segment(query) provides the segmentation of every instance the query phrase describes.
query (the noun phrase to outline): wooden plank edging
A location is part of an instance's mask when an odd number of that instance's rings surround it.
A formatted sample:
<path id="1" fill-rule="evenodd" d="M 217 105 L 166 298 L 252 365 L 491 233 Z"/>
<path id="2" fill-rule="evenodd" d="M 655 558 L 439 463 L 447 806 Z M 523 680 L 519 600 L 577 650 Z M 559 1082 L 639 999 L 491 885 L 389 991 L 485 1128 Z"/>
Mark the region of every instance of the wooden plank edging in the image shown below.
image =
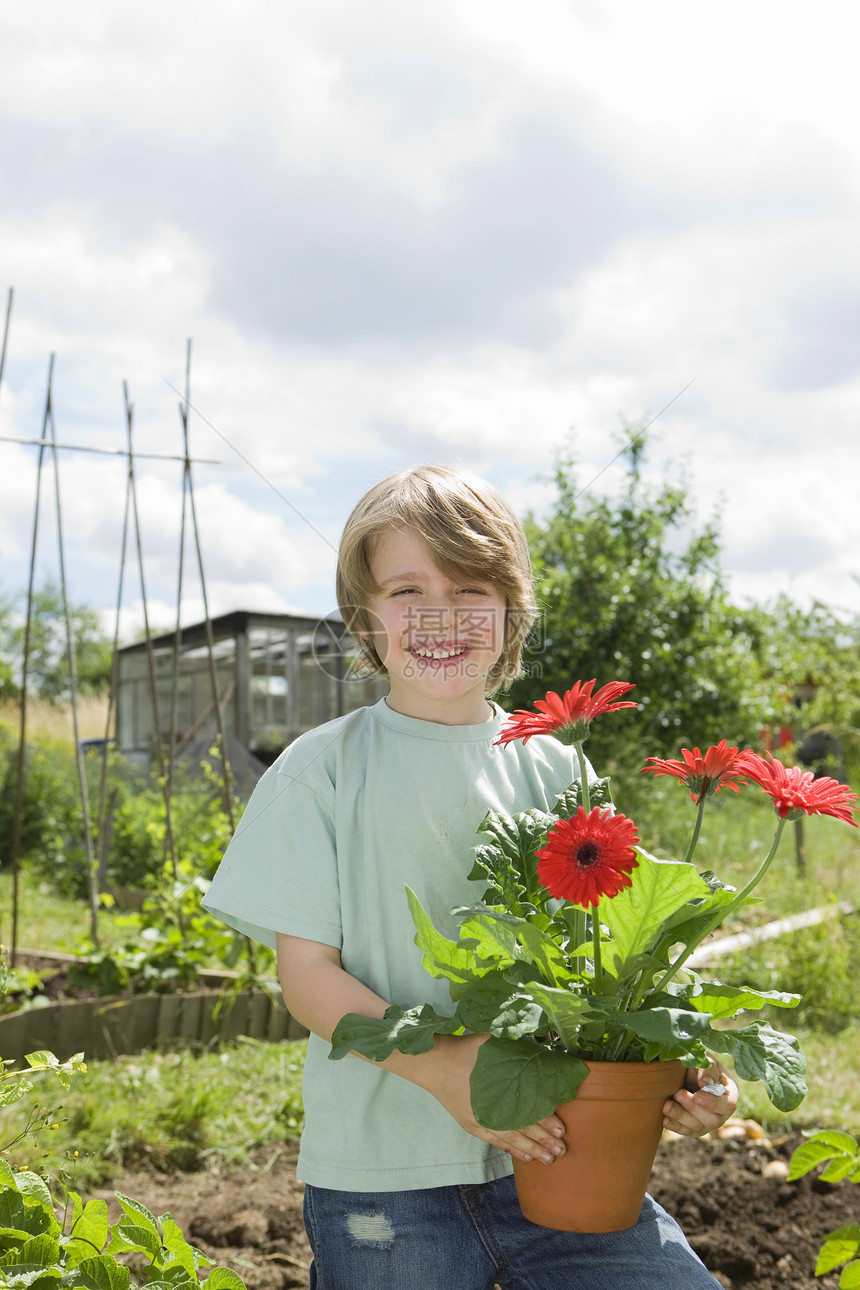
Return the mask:
<path id="1" fill-rule="evenodd" d="M 108 996 L 90 1000 L 65 1000 L 0 1016 L 0 1057 L 21 1064 L 26 1054 L 46 1048 L 63 1061 L 81 1051 L 87 1059 L 107 1059 L 152 1048 L 206 1046 L 215 1039 L 230 1040 L 244 1035 L 265 1041 L 304 1038 L 308 1033 L 287 1012 L 281 1000 L 264 990 L 251 990 L 232 995 L 225 993 L 146 994 L 131 996 Z"/>

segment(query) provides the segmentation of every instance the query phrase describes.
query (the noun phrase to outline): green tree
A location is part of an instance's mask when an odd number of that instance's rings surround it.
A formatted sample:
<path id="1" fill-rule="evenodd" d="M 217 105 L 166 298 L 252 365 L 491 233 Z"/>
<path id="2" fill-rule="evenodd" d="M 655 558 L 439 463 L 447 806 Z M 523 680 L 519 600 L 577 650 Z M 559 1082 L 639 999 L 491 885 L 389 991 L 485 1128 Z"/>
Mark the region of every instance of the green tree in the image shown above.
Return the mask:
<path id="1" fill-rule="evenodd" d="M 515 706 L 527 706 L 546 689 L 561 693 L 577 680 L 630 680 L 637 686 L 630 696 L 641 704 L 640 713 L 628 712 L 593 726 L 590 747 L 600 763 L 621 758 L 627 767 L 638 757 L 676 752 L 680 745 L 705 747 L 724 738 L 736 744 L 756 744 L 763 726 L 775 718 L 773 684 L 766 679 L 761 660 L 768 619 L 761 611 L 738 609 L 728 601 L 721 574 L 718 521 L 693 529 L 687 488 L 666 484 L 650 489 L 643 480 L 645 436 L 634 433 L 623 453 L 627 479 L 617 501 L 580 490 L 571 459 L 559 459 L 554 478 L 558 496 L 543 527 L 530 516 L 526 523 L 535 569 L 542 622 L 525 655 L 530 677 L 515 684 L 511 697 Z"/>
<path id="2" fill-rule="evenodd" d="M 33 596 L 28 667 L 28 691 L 51 700 L 68 696 L 70 681 L 66 623 L 61 588 L 49 578 Z M 98 692 L 110 682 L 112 646 L 102 631 L 97 613 L 85 605 L 71 604 L 70 614 L 75 650 L 77 681 L 80 693 Z M 19 690 L 24 648 L 26 603 L 15 616 L 7 601 L 0 605 L 0 694 L 15 695 Z"/>
<path id="3" fill-rule="evenodd" d="M 767 608 L 770 628 L 765 639 L 764 663 L 767 670 L 779 683 L 782 700 L 781 723 L 792 730 L 801 757 L 807 757 L 821 772 L 841 777 L 846 773 L 854 782 L 860 774 L 860 614 L 851 618 L 817 602 L 804 609 L 783 595 Z"/>
<path id="4" fill-rule="evenodd" d="M 10 634 L 13 627 L 13 613 L 12 606 L 6 597 L 0 596 L 0 699 L 17 696 L 18 688 L 15 681 L 14 654 L 11 648 Z"/>

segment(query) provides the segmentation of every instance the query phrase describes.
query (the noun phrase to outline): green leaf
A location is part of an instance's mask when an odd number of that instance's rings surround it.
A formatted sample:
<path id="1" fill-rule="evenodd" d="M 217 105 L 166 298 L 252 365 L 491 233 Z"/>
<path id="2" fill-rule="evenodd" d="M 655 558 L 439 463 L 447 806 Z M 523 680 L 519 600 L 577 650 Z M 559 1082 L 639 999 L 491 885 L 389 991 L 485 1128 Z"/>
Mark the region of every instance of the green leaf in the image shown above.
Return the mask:
<path id="1" fill-rule="evenodd" d="M 536 1032 L 540 1027 L 543 1017 L 543 1010 L 527 996 L 522 985 L 509 979 L 507 974 L 492 973 L 466 989 L 458 1002 L 456 1016 L 465 1029 L 473 1033 L 489 1032 L 503 1038 L 516 1039 Z"/>
<path id="2" fill-rule="evenodd" d="M 490 885 L 482 898 L 484 902 L 492 904 L 500 903 L 512 908 L 518 908 L 526 893 L 517 871 L 509 858 L 499 846 L 492 844 L 478 844 L 473 850 L 474 862 L 473 867 L 468 876 L 469 880 L 479 881 L 483 879 L 489 881 Z"/>
<path id="3" fill-rule="evenodd" d="M 527 922 L 517 930 L 517 938 L 527 958 L 539 968 L 545 979 L 552 986 L 565 987 L 572 976 L 564 953 L 552 937 L 535 926 Z"/>
<path id="4" fill-rule="evenodd" d="M 415 944 L 423 951 L 422 966 L 434 978 L 443 977 L 453 981 L 471 982 L 488 970 L 488 965 L 479 967 L 475 950 L 450 940 L 437 930 L 412 891 L 407 886 L 406 891 L 413 922 L 416 928 Z"/>
<path id="5" fill-rule="evenodd" d="M 196 1281 L 197 1277 L 197 1267 L 194 1254 L 181 1229 L 168 1212 L 161 1218 L 162 1232 L 162 1244 L 166 1247 L 173 1259 Z"/>
<path id="6" fill-rule="evenodd" d="M 818 1130 L 808 1135 L 810 1141 L 817 1141 L 833 1147 L 840 1151 L 857 1154 L 860 1150 L 857 1140 L 849 1133 L 838 1130 Z"/>
<path id="7" fill-rule="evenodd" d="M 53 1052 L 46 1050 L 38 1050 L 25 1055 L 25 1059 L 31 1068 L 58 1068 L 60 1064 L 58 1059 Z M 84 1055 L 80 1053 L 80 1058 Z"/>
<path id="8" fill-rule="evenodd" d="M 685 1049 L 688 1043 L 702 1037 L 709 1029 L 709 1015 L 668 1007 L 656 1007 L 622 1015 L 617 1019 L 639 1037 L 674 1050 Z"/>
<path id="9" fill-rule="evenodd" d="M 492 1037 L 480 1046 L 470 1082 L 472 1107 L 477 1121 L 485 1127 L 497 1130 L 523 1128 L 553 1113 L 557 1105 L 571 1099 L 588 1072 L 585 1063 L 570 1054 L 555 1052 L 528 1040 L 510 1041 Z"/>
<path id="10" fill-rule="evenodd" d="M 117 1263 L 113 1258 L 103 1255 L 83 1259 L 74 1270 L 78 1279 L 74 1284 L 86 1290 L 129 1290 L 130 1276 L 128 1268 Z"/>
<path id="11" fill-rule="evenodd" d="M 710 1048 L 730 1054 L 734 1060 L 737 1074 L 745 1080 L 762 1080 L 773 1105 L 782 1111 L 792 1111 L 799 1105 L 808 1091 L 805 1078 L 806 1060 L 795 1037 L 774 1030 L 769 1024 L 757 1021 L 740 1030 L 710 1030 L 706 1042 Z"/>
<path id="12" fill-rule="evenodd" d="M 214 1268 L 210 1273 L 205 1284 L 208 1290 L 245 1290 L 245 1282 L 234 1272 L 225 1268 Z"/>
<path id="13" fill-rule="evenodd" d="M 4 1188 L 0 1193 L 0 1228 L 20 1232 L 27 1238 L 45 1233 L 54 1235 L 60 1230 L 51 1206 L 47 1210 L 42 1204 L 28 1205 L 16 1188 Z"/>
<path id="14" fill-rule="evenodd" d="M 707 894 L 690 906 L 681 908 L 664 923 L 661 949 L 681 942 L 686 946 L 696 943 L 706 931 L 715 914 L 731 905 L 737 894 L 736 889 L 722 884 L 711 872 L 703 872 L 698 875 L 707 889 Z M 757 903 L 756 899 L 748 898 L 750 903 Z M 746 900 L 742 907 L 746 907 Z"/>
<path id="15" fill-rule="evenodd" d="M 74 1209 L 69 1229 L 70 1239 L 66 1247 L 76 1258 L 82 1260 L 103 1249 L 109 1237 L 109 1219 L 107 1203 L 102 1200 L 91 1200 L 81 1209 L 80 1197 L 75 1197 Z"/>
<path id="16" fill-rule="evenodd" d="M 774 991 L 761 991 L 748 987 L 734 987 L 715 981 L 705 982 L 697 980 L 695 987 L 684 995 L 688 1003 L 698 1011 L 709 1012 L 714 1019 L 733 1018 L 741 1011 L 762 1009 L 766 1005 L 788 1008 L 795 1007 L 800 1000 L 799 995 Z"/>
<path id="17" fill-rule="evenodd" d="M 149 1210 L 139 1202 L 117 1191 L 115 1195 L 124 1213 L 132 1219 L 133 1225 L 147 1229 L 158 1238 L 158 1226 L 155 1218 Z"/>
<path id="18" fill-rule="evenodd" d="M 174 1260 L 170 1260 L 163 1265 L 159 1270 L 160 1279 L 156 1284 L 168 1287 L 172 1290 L 179 1290 L 191 1286 L 195 1287 L 200 1286 L 196 1271 L 190 1275 L 184 1267 Z"/>
<path id="19" fill-rule="evenodd" d="M 832 1141 L 835 1134 L 816 1133 L 796 1148 L 791 1157 L 789 1164 L 788 1180 L 793 1181 L 803 1176 L 818 1166 L 836 1156 L 842 1157 L 843 1153 L 856 1151 L 856 1144 L 849 1134 L 839 1134 L 840 1138 L 847 1140 L 846 1144 Z"/>
<path id="20" fill-rule="evenodd" d="M 616 977 L 623 974 L 625 961 L 635 955 L 645 952 L 659 934 L 666 920 L 693 900 L 709 896 L 709 888 L 689 863 L 669 861 L 660 861 L 637 847 L 638 865 L 631 885 L 612 898 L 603 897 L 599 904 L 599 918 L 609 929 L 615 946 L 608 947 L 607 958 Z"/>
<path id="21" fill-rule="evenodd" d="M 498 965 L 513 964 L 517 957 L 517 931 L 523 920 L 517 918 L 502 910 L 496 911 L 485 905 L 455 908 L 454 913 L 458 917 L 464 913 L 468 914 L 459 925 L 462 941 L 475 941 L 474 951 L 479 958 L 492 960 L 493 970 Z"/>
<path id="22" fill-rule="evenodd" d="M 555 815 L 568 819 L 574 815 L 582 803 L 582 788 L 580 780 L 576 780 L 556 798 L 552 808 Z M 589 780 L 589 798 L 591 807 L 612 805 L 610 786 L 611 782 L 609 777 Z"/>
<path id="23" fill-rule="evenodd" d="M 568 819 L 575 815 L 578 808 L 582 803 L 581 783 L 577 778 L 569 787 L 559 794 L 553 803 L 552 810 L 554 815 L 560 818 Z"/>
<path id="24" fill-rule="evenodd" d="M 533 808 L 510 817 L 490 810 L 478 830 L 479 836 L 489 836 L 495 845 L 496 856 L 485 856 L 492 866 L 491 875 L 501 890 L 506 905 L 515 910 L 522 894 L 537 905 L 542 905 L 548 895 L 536 878 L 537 863 L 536 852 L 544 844 L 547 831 L 555 822 L 555 817 Z"/>
<path id="25" fill-rule="evenodd" d="M 860 1261 L 852 1261 L 846 1265 L 841 1274 L 839 1284 L 839 1290 L 860 1290 Z"/>
<path id="26" fill-rule="evenodd" d="M 48 1269 L 58 1264 L 60 1259 L 59 1243 L 55 1237 L 47 1234 L 41 1234 L 23 1241 L 18 1248 L 0 1256 L 0 1267 L 11 1270 L 16 1269 L 22 1272 L 29 1270 Z"/>
<path id="27" fill-rule="evenodd" d="M 30 1171 L 24 1170 L 16 1173 L 14 1177 L 14 1184 L 22 1196 L 32 1198 L 36 1205 L 40 1207 L 53 1218 L 54 1216 L 53 1201 L 49 1190 L 44 1180 L 38 1175 Z M 56 1230 L 60 1230 L 58 1225 Z"/>
<path id="28" fill-rule="evenodd" d="M 567 983 L 571 974 L 564 953 L 551 936 L 530 922 L 501 910 L 481 905 L 453 911 L 458 916 L 467 911 L 469 915 L 461 924 L 461 937 L 477 941 L 477 952 L 482 959 L 492 958 L 501 964 L 512 964 L 523 959 L 536 965 L 549 984 L 562 986 Z"/>
<path id="29" fill-rule="evenodd" d="M 840 1182 L 851 1177 L 858 1166 L 858 1160 L 856 1156 L 845 1156 L 833 1160 L 820 1174 L 821 1180 L 832 1184 Z"/>
<path id="30" fill-rule="evenodd" d="M 860 1249 L 860 1225 L 846 1225 L 828 1234 L 820 1250 L 815 1270 L 815 1276 L 824 1275 L 856 1255 Z"/>
<path id="31" fill-rule="evenodd" d="M 523 988 L 523 993 L 528 993 L 549 1017 L 551 1027 L 558 1035 L 565 1048 L 574 1051 L 578 1045 L 580 1026 L 590 1010 L 587 1001 L 568 990 L 547 986 L 540 982 L 533 982 Z"/>
<path id="32" fill-rule="evenodd" d="M 339 1060 L 353 1051 L 373 1061 L 383 1061 L 396 1049 L 405 1053 L 415 1055 L 432 1050 L 435 1034 L 452 1034 L 462 1027 L 456 1018 L 442 1017 L 428 1004 L 406 1010 L 393 1006 L 387 1009 L 382 1020 L 352 1013 L 341 1018 L 332 1035 L 331 1060 Z"/>
<path id="33" fill-rule="evenodd" d="M 138 1226 L 127 1218 L 118 1222 L 117 1231 L 128 1244 L 128 1248 L 146 1253 L 153 1259 L 159 1258 L 161 1253 L 161 1242 L 159 1236 L 148 1227 Z"/>

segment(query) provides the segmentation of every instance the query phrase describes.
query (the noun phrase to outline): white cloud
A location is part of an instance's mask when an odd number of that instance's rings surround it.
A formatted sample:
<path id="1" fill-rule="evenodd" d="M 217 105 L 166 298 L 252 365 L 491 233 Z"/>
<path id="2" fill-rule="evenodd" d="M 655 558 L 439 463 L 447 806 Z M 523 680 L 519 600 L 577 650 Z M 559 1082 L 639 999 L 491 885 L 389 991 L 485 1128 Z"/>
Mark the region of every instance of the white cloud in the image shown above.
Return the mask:
<path id="1" fill-rule="evenodd" d="M 332 549 L 350 504 L 375 479 L 418 459 L 459 461 L 502 485 L 520 508 L 547 504 L 542 475 L 569 440 L 585 486 L 616 489 L 618 420 L 655 414 L 695 376 L 695 382 L 654 425 L 653 477 L 685 458 L 702 516 L 722 499 L 727 562 L 736 594 L 768 596 L 781 586 L 860 609 L 855 580 L 858 376 L 857 144 L 852 41 L 846 39 L 844 3 L 726 5 L 714 16 L 679 0 L 612 4 L 535 0 L 528 13 L 510 0 L 418 7 L 328 0 L 296 5 L 157 0 L 143 8 L 95 0 L 81 13 L 56 0 L 38 0 L 0 15 L 0 176 L 6 197 L 0 243 L 17 291 L 0 410 L 0 433 L 33 437 L 40 428 L 48 354 L 56 351 L 54 402 L 59 440 L 118 450 L 125 444 L 121 381 L 128 380 L 138 452 L 181 453 L 176 388 L 184 389 L 185 340 L 192 336 L 190 452 L 222 463 L 194 468 L 211 595 L 221 607 L 332 606 Z M 123 461 L 63 453 L 61 475 L 74 589 L 108 606 L 114 595 L 125 484 Z M 181 466 L 138 461 L 144 550 L 152 603 L 170 607 L 176 584 Z M 0 442 L 0 591 L 22 585 L 32 519 L 36 450 Z M 42 560 L 53 559 L 47 519 Z"/>

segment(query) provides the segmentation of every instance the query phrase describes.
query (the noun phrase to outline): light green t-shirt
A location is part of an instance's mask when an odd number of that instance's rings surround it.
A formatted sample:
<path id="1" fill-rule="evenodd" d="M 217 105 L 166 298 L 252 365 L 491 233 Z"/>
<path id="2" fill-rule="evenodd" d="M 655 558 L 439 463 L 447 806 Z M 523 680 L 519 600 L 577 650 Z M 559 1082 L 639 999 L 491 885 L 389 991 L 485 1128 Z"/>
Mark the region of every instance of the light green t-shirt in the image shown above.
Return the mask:
<path id="1" fill-rule="evenodd" d="M 533 807 L 546 809 L 577 775 L 575 751 L 546 736 L 494 747 L 505 714 L 498 708 L 492 721 L 476 726 L 447 726 L 400 715 L 381 701 L 308 732 L 291 744 L 260 780 L 203 903 L 214 915 L 251 937 L 273 947 L 277 931 L 340 948 L 343 968 L 389 1002 L 405 1007 L 430 1001 L 441 1014 L 453 1012 L 447 981 L 431 978 L 423 968 L 404 889 L 408 884 L 440 930 L 455 938 L 458 928 L 450 909 L 480 900 L 487 882 L 468 880 L 478 827 L 489 809 L 511 813 Z M 509 1156 L 465 1132 L 428 1092 L 355 1056 L 329 1061 L 330 1044 L 311 1035 L 303 1080 L 306 1122 L 297 1169 L 298 1178 L 313 1185 L 347 1191 L 386 1191 L 486 1182 L 511 1172 Z"/>

